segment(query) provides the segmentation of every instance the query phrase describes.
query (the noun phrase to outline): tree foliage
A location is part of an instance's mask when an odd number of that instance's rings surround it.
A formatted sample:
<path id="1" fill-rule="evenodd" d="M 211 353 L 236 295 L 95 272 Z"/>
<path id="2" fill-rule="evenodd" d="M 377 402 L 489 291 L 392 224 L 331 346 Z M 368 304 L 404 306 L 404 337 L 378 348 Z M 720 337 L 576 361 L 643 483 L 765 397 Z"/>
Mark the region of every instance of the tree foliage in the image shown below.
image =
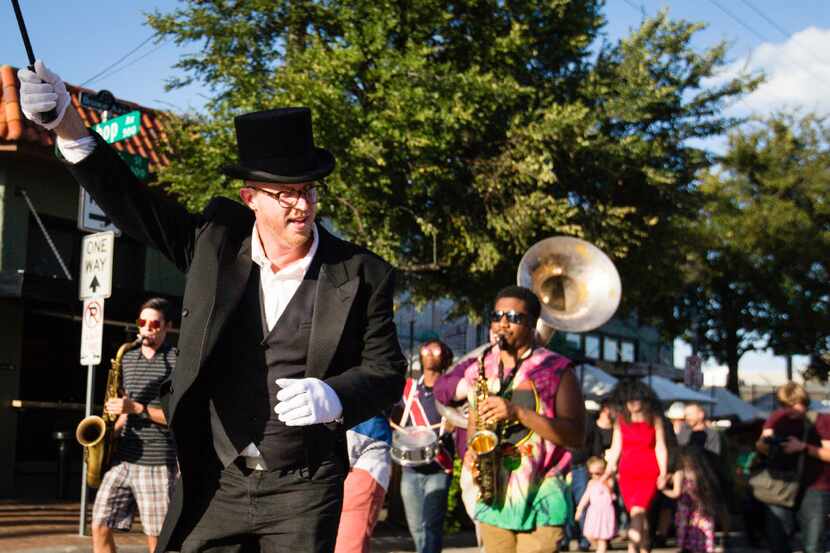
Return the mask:
<path id="1" fill-rule="evenodd" d="M 692 249 L 685 266 L 687 292 L 678 313 L 688 326 L 687 338 L 730 368 L 728 386 L 737 391 L 737 363 L 746 351 L 771 348 L 778 355 L 811 354 L 816 359 L 830 348 L 830 293 L 827 286 L 830 267 L 830 131 L 822 120 L 812 115 L 777 114 L 730 135 L 728 150 L 717 168 L 704 175 L 701 191 L 706 195 L 706 202 L 699 215 L 689 222 Z"/>
<path id="2" fill-rule="evenodd" d="M 312 109 L 317 143 L 333 151 L 339 162 L 319 208 L 343 235 L 376 251 L 402 270 L 414 299 L 452 297 L 462 311 L 474 312 L 490 301 L 496 289 L 513 281 L 518 261 L 529 245 L 550 235 L 567 234 L 587 238 L 609 253 L 619 265 L 624 281 L 624 301 L 644 315 L 669 316 L 682 281 L 675 275 L 683 253 L 683 238 L 677 234 L 677 214 L 698 209 L 694 175 L 711 163 L 707 155 L 689 142 L 725 132 L 735 121 L 721 115 L 722 106 L 756 83 L 743 77 L 717 85 L 703 84 L 724 63 L 724 46 L 698 53 L 690 44 L 700 25 L 670 20 L 665 12 L 645 22 L 625 39 L 614 44 L 602 40 L 602 0 L 466 0 L 450 2 L 439 0 L 213 0 L 187 2 L 173 13 L 149 15 L 149 25 L 180 44 L 195 44 L 199 50 L 178 62 L 184 75 L 169 86 L 180 86 L 194 79 L 206 84 L 214 93 L 205 113 L 187 115 L 169 129 L 176 155 L 159 179 L 195 210 L 216 194 L 234 196 L 236 185 L 218 172 L 235 154 L 232 118 L 239 113 L 279 106 L 306 105 Z"/>

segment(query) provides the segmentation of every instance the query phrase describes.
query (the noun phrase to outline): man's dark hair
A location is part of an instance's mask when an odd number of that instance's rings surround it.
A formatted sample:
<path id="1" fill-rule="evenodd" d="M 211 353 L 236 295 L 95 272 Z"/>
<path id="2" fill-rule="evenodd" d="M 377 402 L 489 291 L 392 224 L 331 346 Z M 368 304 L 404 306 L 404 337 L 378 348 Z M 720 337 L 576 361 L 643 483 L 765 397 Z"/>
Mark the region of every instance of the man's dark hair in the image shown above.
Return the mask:
<path id="1" fill-rule="evenodd" d="M 163 316 L 166 324 L 167 323 L 171 322 L 172 312 L 172 308 L 170 302 L 166 299 L 159 297 L 154 297 L 145 301 L 141 306 L 139 310 L 139 313 L 145 309 L 152 309 L 160 312 Z"/>
<path id="2" fill-rule="evenodd" d="M 506 298 L 511 298 L 518 299 L 524 302 L 528 310 L 529 322 L 529 326 L 534 326 L 540 315 L 541 311 L 541 305 L 538 298 L 534 292 L 527 288 L 516 285 L 510 285 L 500 290 L 497 294 L 495 299 L 496 303 L 499 299 Z"/>

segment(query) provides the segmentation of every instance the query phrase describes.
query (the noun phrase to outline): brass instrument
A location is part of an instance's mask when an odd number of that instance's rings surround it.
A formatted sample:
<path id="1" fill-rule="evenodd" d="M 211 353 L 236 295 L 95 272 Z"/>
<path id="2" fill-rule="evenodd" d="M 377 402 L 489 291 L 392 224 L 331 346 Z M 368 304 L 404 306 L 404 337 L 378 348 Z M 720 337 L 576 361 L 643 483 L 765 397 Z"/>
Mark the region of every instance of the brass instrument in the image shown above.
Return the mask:
<path id="1" fill-rule="evenodd" d="M 499 473 L 500 458 L 499 451 L 499 423 L 479 419 L 478 408 L 490 395 L 485 368 L 485 357 L 497 343 L 493 343 L 483 350 L 478 360 L 478 375 L 476 381 L 476 402 L 475 409 L 470 409 L 474 422 L 473 427 L 475 431 L 471 433 L 468 446 L 477 453 L 476 472 L 474 479 L 478 487 L 479 500 L 490 505 L 498 495 L 500 482 Z M 502 349 L 505 341 L 504 336 L 499 336 L 497 342 Z"/>
<path id="2" fill-rule="evenodd" d="M 545 239 L 533 245 L 522 257 L 517 272 L 517 284 L 531 289 L 538 297 L 542 305 L 540 323 L 548 328 L 548 339 L 553 330 L 576 332 L 589 331 L 602 325 L 612 317 L 620 303 L 622 287 L 619 275 L 613 263 L 604 252 L 589 242 L 573 237 L 557 236 Z"/>
<path id="3" fill-rule="evenodd" d="M 102 416 L 91 415 L 85 418 L 78 425 L 75 433 L 77 441 L 84 447 L 84 457 L 87 467 L 86 479 L 88 487 L 97 488 L 100 484 L 103 473 L 109 469 L 114 449 L 115 439 L 114 426 L 118 416 L 107 412 L 105 407 Z M 111 360 L 111 367 L 108 373 L 107 385 L 105 391 L 104 404 L 110 399 L 119 397 L 122 386 L 122 373 L 121 366 L 123 357 L 127 352 L 140 346 L 143 339 L 140 335 L 136 340 L 122 344 L 117 351 L 115 358 Z"/>

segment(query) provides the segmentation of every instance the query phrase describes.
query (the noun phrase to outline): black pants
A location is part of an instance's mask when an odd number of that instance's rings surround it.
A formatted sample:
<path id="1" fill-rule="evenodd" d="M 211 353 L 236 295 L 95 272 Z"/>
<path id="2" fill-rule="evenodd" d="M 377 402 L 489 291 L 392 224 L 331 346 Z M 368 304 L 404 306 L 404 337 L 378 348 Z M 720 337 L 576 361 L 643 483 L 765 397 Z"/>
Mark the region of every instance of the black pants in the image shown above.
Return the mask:
<path id="1" fill-rule="evenodd" d="M 277 471 L 254 471 L 235 464 L 219 470 L 216 481 L 205 485 L 215 490 L 206 501 L 203 514 L 183 543 L 181 553 L 253 553 L 310 552 L 329 553 L 334 550 L 343 498 L 343 484 L 347 470 L 338 459 L 324 462 L 312 475 L 307 468 Z"/>

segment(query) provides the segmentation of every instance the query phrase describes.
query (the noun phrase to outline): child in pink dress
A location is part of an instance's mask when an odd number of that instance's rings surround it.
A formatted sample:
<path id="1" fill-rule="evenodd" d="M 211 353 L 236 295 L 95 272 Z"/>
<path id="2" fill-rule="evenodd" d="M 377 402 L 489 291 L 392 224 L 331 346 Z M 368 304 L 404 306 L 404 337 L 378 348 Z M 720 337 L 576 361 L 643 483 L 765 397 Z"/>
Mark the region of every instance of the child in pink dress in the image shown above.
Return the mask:
<path id="1" fill-rule="evenodd" d="M 578 522 L 585 514 L 582 532 L 583 536 L 592 542 L 596 549 L 597 553 L 605 553 L 608 547 L 608 543 L 616 534 L 616 515 L 613 501 L 614 497 L 612 491 L 613 479 L 609 478 L 603 479 L 607 463 L 599 457 L 591 457 L 586 463 L 590 477 L 586 490 L 576 509 L 575 517 Z"/>

